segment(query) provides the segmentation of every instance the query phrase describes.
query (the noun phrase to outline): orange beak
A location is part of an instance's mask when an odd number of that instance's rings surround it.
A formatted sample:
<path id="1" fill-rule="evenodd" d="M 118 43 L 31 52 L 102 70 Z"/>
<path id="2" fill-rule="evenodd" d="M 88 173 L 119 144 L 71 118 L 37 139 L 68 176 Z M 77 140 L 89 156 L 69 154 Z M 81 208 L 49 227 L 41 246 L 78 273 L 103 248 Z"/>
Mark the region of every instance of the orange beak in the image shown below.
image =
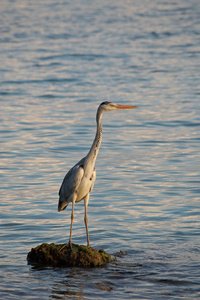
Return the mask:
<path id="1" fill-rule="evenodd" d="M 131 109 L 136 108 L 139 106 L 125 105 L 119 104 L 115 104 L 115 107 L 118 109 Z"/>

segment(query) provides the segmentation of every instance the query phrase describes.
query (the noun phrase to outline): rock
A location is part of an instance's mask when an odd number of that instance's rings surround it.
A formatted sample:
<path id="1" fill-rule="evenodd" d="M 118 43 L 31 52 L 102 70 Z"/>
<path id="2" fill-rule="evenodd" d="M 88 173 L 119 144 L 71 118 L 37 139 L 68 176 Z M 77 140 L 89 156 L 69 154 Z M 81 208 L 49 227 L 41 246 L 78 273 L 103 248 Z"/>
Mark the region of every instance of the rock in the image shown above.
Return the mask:
<path id="1" fill-rule="evenodd" d="M 48 243 L 44 243 L 36 247 L 31 249 L 27 256 L 28 263 L 39 267 L 43 266 L 64 267 L 100 267 L 106 264 L 112 260 L 111 256 L 104 251 L 105 250 L 100 250 L 92 248 L 74 244 L 72 246 L 72 251 L 68 244 L 59 244 L 57 245 L 53 243 L 49 244 Z"/>
<path id="2" fill-rule="evenodd" d="M 117 256 L 123 256 L 128 254 L 128 253 L 121 250 L 120 250 L 118 254 L 117 252 Z"/>

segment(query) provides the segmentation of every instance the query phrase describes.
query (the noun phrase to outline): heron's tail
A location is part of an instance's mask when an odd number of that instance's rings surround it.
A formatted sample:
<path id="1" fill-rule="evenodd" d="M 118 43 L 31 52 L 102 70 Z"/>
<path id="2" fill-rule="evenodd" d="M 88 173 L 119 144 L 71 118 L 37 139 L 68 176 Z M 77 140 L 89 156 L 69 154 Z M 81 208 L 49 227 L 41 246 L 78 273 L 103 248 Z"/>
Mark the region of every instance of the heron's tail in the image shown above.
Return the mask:
<path id="1" fill-rule="evenodd" d="M 67 207 L 69 203 L 60 199 L 59 198 L 58 207 L 58 212 L 59 212 L 63 210 Z"/>

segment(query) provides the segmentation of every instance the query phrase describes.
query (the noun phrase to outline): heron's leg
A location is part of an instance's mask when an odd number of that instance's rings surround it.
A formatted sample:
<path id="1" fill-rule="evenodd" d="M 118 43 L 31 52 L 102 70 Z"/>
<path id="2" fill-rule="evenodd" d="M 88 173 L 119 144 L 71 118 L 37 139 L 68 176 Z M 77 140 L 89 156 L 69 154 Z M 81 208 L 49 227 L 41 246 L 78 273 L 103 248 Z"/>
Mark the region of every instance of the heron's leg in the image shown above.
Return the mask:
<path id="1" fill-rule="evenodd" d="M 89 194 L 84 198 L 85 210 L 85 214 L 84 218 L 86 230 L 87 236 L 87 246 L 90 247 L 89 237 L 88 226 L 87 210 L 87 206 L 89 201 Z"/>
<path id="2" fill-rule="evenodd" d="M 72 206 L 71 221 L 70 234 L 69 243 L 72 250 L 72 231 L 74 216 L 74 207 L 76 199 L 76 195 L 74 192 L 72 202 Z"/>

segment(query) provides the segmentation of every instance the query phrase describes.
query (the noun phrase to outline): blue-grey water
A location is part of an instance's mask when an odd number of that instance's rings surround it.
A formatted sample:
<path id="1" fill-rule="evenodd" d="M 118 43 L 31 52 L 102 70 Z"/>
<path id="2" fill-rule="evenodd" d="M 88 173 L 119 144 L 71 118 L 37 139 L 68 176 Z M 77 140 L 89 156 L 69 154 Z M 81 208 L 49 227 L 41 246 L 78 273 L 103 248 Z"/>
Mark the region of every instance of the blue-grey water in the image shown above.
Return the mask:
<path id="1" fill-rule="evenodd" d="M 115 0 L 108 1 L 2 0 L 0 10 L 0 165 L 1 192 L 0 213 L 0 299 L 196 299 L 200 297 L 200 155 L 200 4 L 198 0 L 176 0 L 172 1 L 152 0 L 147 1 Z M 104 249 L 114 256 L 121 250 L 127 255 L 118 256 L 118 260 L 101 269 L 57 268 L 37 269 L 27 264 L 26 257 L 31 248 L 44 242 L 63 243 L 68 241 L 69 233 L 71 206 L 61 213 L 57 213 L 58 191 L 64 176 L 70 167 L 87 154 L 96 131 L 95 114 L 99 103 L 106 100 L 124 104 L 138 105 L 139 109 L 106 113 L 103 117 L 103 140 L 96 163 L 97 177 L 88 208 L 90 240 L 92 246 Z M 73 243 L 87 244 L 83 219 L 85 206 L 81 202 L 75 206 L 75 218 L 73 230 Z"/>

